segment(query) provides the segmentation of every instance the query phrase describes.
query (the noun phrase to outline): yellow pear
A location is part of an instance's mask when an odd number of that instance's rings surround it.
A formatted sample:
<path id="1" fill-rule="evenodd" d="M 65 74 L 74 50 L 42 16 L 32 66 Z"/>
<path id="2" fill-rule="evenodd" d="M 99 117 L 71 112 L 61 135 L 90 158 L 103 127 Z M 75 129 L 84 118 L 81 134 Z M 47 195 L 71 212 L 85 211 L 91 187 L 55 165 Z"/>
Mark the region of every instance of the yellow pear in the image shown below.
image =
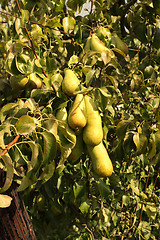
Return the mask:
<path id="1" fill-rule="evenodd" d="M 80 84 L 80 82 L 75 73 L 70 69 L 65 69 L 64 73 L 64 77 L 62 81 L 62 90 L 66 95 L 70 96 L 74 96 L 76 94 L 75 92 L 76 88 L 77 90 Z"/>
<path id="2" fill-rule="evenodd" d="M 86 125 L 87 121 L 86 111 L 85 106 L 84 98 L 83 94 L 77 94 L 75 98 L 75 100 L 72 107 L 70 112 L 68 116 L 68 123 L 70 127 L 76 130 L 80 130 L 81 129 Z"/>
<path id="3" fill-rule="evenodd" d="M 31 73 L 29 76 L 29 81 L 27 85 L 28 88 L 31 89 L 38 89 L 42 87 L 42 82 L 40 78 L 34 73 Z"/>
<path id="4" fill-rule="evenodd" d="M 111 176 L 111 175 L 113 171 L 113 166 L 108 154 L 108 153 L 102 141 L 101 143 L 97 145 L 92 147 L 87 145 L 87 147 L 88 153 L 90 157 L 93 164 L 93 169 L 97 176 L 102 177 L 107 177 Z"/>
<path id="5" fill-rule="evenodd" d="M 84 96 L 84 97 L 86 109 L 87 119 L 87 123 L 83 130 L 83 139 L 86 144 L 92 146 L 97 145 L 102 141 L 103 137 L 103 133 L 101 116 L 100 115 L 96 105 L 92 98 L 87 95 Z"/>
<path id="6" fill-rule="evenodd" d="M 84 143 L 82 138 L 82 134 L 81 134 L 77 136 L 76 139 L 76 144 L 72 150 L 71 153 L 68 158 L 69 161 L 74 164 L 78 163 L 79 160 L 81 156 L 84 151 Z"/>
<path id="7" fill-rule="evenodd" d="M 101 53 L 107 50 L 106 46 L 105 45 L 96 35 L 97 34 L 92 34 L 91 41 L 90 39 L 91 50 L 93 50 Z"/>

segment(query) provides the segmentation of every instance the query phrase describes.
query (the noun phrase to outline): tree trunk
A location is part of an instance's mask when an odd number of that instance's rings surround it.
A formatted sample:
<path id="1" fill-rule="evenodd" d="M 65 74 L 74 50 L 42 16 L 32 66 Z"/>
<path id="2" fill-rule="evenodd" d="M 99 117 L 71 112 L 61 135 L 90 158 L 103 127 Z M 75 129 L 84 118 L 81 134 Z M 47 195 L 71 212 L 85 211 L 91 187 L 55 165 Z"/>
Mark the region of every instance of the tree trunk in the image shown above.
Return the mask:
<path id="1" fill-rule="evenodd" d="M 22 199 L 21 194 L 16 191 L 16 184 L 12 182 L 12 186 L 3 194 L 7 194 L 13 198 L 11 204 L 8 208 L 0 208 L 0 240 L 36 240 L 36 238 L 32 224 L 28 214 L 25 207 L 24 203 Z M 4 173 L 0 171 L 0 183 L 2 183 L 4 179 Z"/>

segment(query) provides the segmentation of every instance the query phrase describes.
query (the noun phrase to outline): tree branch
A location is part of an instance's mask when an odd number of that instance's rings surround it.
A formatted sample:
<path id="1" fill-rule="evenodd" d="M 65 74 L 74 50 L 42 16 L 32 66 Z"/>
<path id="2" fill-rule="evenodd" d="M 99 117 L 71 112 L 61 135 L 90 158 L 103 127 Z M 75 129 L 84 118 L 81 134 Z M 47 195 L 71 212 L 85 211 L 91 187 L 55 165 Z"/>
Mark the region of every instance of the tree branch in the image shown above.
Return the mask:
<path id="1" fill-rule="evenodd" d="M 0 159 L 1 157 L 1 156 L 5 155 L 8 151 L 11 146 L 15 144 L 18 140 L 20 136 L 20 134 L 18 134 L 13 140 L 13 141 L 9 143 L 4 151 L 0 154 Z"/>

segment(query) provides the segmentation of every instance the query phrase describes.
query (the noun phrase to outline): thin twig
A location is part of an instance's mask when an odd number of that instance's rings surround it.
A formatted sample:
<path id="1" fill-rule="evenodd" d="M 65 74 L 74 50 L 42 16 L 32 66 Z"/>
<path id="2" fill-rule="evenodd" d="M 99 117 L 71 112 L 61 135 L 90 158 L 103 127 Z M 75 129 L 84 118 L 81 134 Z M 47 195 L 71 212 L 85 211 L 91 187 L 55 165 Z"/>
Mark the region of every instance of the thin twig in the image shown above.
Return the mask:
<path id="1" fill-rule="evenodd" d="M 36 58 L 38 59 L 37 53 L 36 53 L 32 39 L 30 35 L 26 26 L 26 25 L 25 23 L 24 27 L 26 31 L 28 37 L 32 47 L 32 49 Z M 19 11 L 21 14 L 22 16 L 22 10 L 21 12 L 20 6 L 18 0 L 16 0 L 16 3 L 18 7 Z M 48 77 L 44 70 L 42 68 L 42 71 L 45 76 L 45 77 L 49 78 Z"/>
<path id="2" fill-rule="evenodd" d="M 5 155 L 8 151 L 10 147 L 14 145 L 16 143 L 17 143 L 18 140 L 20 136 L 20 134 L 18 134 L 13 140 L 13 141 L 8 144 L 4 151 L 0 154 L 0 159 L 1 157 L 1 156 Z"/>

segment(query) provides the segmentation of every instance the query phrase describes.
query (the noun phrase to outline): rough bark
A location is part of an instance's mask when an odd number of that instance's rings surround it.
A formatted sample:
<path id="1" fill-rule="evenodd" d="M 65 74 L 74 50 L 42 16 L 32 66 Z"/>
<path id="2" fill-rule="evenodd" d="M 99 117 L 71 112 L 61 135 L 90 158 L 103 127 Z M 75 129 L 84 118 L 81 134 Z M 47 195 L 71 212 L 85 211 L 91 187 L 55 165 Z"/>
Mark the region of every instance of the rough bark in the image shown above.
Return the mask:
<path id="1" fill-rule="evenodd" d="M 12 197 L 12 201 L 11 205 L 7 208 L 0 208 L 0 240 L 36 240 L 36 238 L 32 224 L 29 216 L 26 209 L 22 198 L 20 193 L 17 192 L 15 183 L 13 183 L 11 187 L 3 194 L 6 194 Z M 2 183 L 4 179 L 4 173 L 0 172 L 0 183 Z"/>

